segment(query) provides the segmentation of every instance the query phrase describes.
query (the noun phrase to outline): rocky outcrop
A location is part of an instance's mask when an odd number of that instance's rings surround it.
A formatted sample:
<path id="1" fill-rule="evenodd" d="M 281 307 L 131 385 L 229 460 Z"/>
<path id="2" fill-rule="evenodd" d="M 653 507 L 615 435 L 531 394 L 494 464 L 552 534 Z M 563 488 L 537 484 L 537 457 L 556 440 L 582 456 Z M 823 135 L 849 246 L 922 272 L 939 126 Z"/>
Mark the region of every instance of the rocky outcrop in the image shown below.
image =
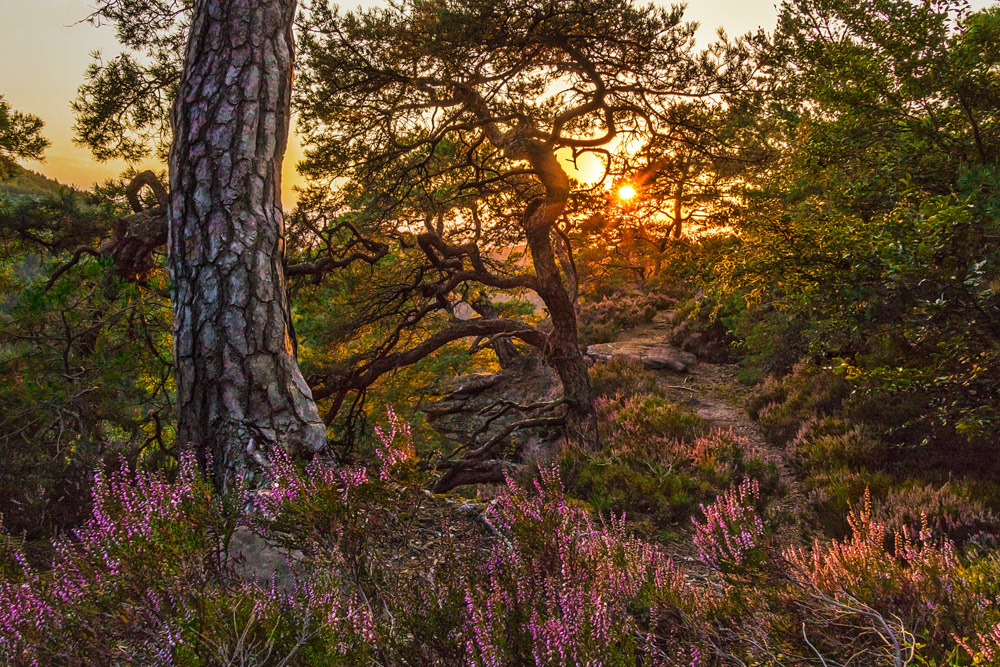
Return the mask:
<path id="1" fill-rule="evenodd" d="M 588 347 L 586 355 L 598 363 L 618 357 L 635 359 L 641 362 L 648 368 L 655 370 L 668 370 L 679 373 L 684 373 L 697 363 L 697 359 L 694 355 L 663 343 L 644 342 L 633 340 L 613 343 L 596 344 Z"/>
<path id="2" fill-rule="evenodd" d="M 661 345 L 649 349 L 641 359 L 642 363 L 649 368 L 656 370 L 670 370 L 680 373 L 687 372 L 690 367 L 697 363 L 697 358 L 692 354 L 668 345 Z"/>
<path id="3" fill-rule="evenodd" d="M 658 312 L 650 323 L 634 330 L 618 341 L 591 345 L 586 349 L 586 356 L 595 362 L 605 362 L 615 358 L 629 358 L 639 361 L 652 370 L 667 370 L 679 373 L 687 373 L 697 362 L 697 356 L 666 343 L 675 324 L 676 312 L 671 310 Z"/>

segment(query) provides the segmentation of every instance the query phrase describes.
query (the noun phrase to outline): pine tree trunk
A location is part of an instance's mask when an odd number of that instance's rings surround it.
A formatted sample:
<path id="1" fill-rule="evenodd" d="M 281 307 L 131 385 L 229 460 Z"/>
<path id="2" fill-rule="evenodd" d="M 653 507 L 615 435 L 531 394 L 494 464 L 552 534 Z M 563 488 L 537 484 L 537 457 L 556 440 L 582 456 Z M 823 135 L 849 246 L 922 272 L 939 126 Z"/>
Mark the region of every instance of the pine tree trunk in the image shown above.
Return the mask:
<path id="1" fill-rule="evenodd" d="M 182 79 L 173 115 L 174 139 L 170 155 L 169 260 L 173 300 L 179 443 L 195 447 L 203 466 L 212 458 L 216 484 L 223 488 L 232 474 L 252 477 L 258 450 L 279 446 L 297 455 L 318 451 L 326 445 L 325 428 L 296 361 L 283 267 L 284 222 L 280 199 L 280 171 L 288 135 L 293 57 L 292 26 L 296 0 L 200 0 L 196 1 Z"/>
<path id="2" fill-rule="evenodd" d="M 574 305 L 561 279 L 551 238 L 553 223 L 546 214 L 547 207 L 543 205 L 528 216 L 525 222 L 525 231 L 539 285 L 538 293 L 547 307 L 552 323 L 552 330 L 548 337 L 544 357 L 556 372 L 560 379 L 567 404 L 567 435 L 572 442 L 587 449 L 597 447 L 596 416 L 594 412 L 592 390 L 588 369 L 578 345 L 577 319 Z"/>
<path id="3" fill-rule="evenodd" d="M 586 449 L 594 449 L 598 444 L 596 414 L 594 410 L 591 382 L 586 363 L 578 345 L 578 332 L 575 305 L 561 277 L 552 238 L 555 225 L 565 209 L 570 190 L 569 179 L 550 148 L 537 142 L 529 142 L 524 149 L 524 157 L 530 162 L 546 191 L 545 198 L 536 199 L 524 213 L 523 226 L 538 282 L 538 293 L 548 309 L 553 326 L 543 356 L 560 378 L 567 403 L 567 435 L 570 440 Z"/>

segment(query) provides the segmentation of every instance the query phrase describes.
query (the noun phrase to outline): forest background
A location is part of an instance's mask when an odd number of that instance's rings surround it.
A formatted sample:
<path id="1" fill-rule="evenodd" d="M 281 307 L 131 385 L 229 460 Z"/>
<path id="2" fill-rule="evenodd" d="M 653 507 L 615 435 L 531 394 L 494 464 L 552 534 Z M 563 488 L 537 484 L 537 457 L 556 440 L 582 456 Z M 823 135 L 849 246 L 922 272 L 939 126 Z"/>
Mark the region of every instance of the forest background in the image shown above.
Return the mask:
<path id="1" fill-rule="evenodd" d="M 76 141 L 122 172 L 84 192 L 25 170 L 49 148 L 42 121 L 12 96 L 0 101 L 0 507 L 4 535 L 0 553 L 0 657 L 15 664 L 145 661 L 151 664 L 996 664 L 1000 657 L 1000 489 L 996 450 L 1000 434 L 1000 9 L 957 2 L 794 0 L 780 5 L 775 29 L 709 41 L 678 9 L 613 0 L 565 3 L 456 0 L 338 13 L 317 2 L 299 16 L 294 106 L 305 145 L 296 203 L 286 214 L 290 342 L 330 439 L 322 453 L 308 456 L 250 420 L 225 433 L 246 461 L 230 466 L 227 445 L 177 443 L 177 392 L 166 255 L 167 177 L 150 156 L 166 156 L 191 2 L 101 2 L 95 16 L 126 50 L 87 69 L 74 104 Z M 684 363 L 667 372 L 603 349 L 637 334 L 659 336 Z M 723 422 L 697 407 L 710 400 L 740 414 Z"/>

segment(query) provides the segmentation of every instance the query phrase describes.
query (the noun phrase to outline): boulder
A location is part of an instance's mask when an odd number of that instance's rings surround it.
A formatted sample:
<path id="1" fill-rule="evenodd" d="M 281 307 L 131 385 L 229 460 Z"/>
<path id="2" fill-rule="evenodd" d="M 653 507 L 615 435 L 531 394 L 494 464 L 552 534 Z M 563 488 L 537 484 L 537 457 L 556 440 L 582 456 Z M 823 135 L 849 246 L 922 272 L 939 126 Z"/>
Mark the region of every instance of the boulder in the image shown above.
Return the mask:
<path id="1" fill-rule="evenodd" d="M 611 344 L 603 343 L 601 344 L 594 344 L 589 346 L 586 351 L 586 356 L 598 362 L 602 362 L 610 360 L 616 354 Z"/>
<path id="2" fill-rule="evenodd" d="M 661 345 L 650 348 L 640 359 L 646 367 L 655 370 L 669 370 L 680 373 L 684 373 L 697 362 L 697 358 L 692 354 L 667 345 Z"/>

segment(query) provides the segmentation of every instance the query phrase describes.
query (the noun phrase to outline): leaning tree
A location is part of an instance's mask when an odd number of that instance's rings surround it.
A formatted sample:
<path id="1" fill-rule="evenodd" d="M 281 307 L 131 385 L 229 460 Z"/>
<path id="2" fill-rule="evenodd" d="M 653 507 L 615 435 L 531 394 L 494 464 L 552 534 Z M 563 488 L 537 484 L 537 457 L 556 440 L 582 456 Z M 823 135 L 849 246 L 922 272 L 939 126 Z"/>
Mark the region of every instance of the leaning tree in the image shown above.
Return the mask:
<path id="1" fill-rule="evenodd" d="M 673 108 L 684 98 L 709 98 L 744 82 L 748 73 L 739 49 L 696 52 L 693 37 L 696 25 L 682 22 L 682 9 L 637 5 L 629 0 L 521 1 L 453 0 L 429 2 L 410 0 L 389 7 L 341 14 L 322 2 L 312 6 L 301 26 L 302 55 L 296 101 L 307 143 L 306 174 L 316 182 L 326 182 L 341 194 L 336 206 L 357 223 L 361 235 L 415 247 L 421 252 L 394 295 L 405 308 L 387 344 L 353 368 L 316 374 L 316 397 L 333 397 L 335 409 L 348 391 L 362 390 L 379 375 L 421 358 L 449 341 L 467 337 L 518 338 L 536 349 L 562 381 L 563 397 L 556 403 L 571 439 L 585 445 L 594 443 L 592 398 L 586 364 L 577 342 L 576 271 L 570 237 L 582 220 L 607 203 L 607 183 L 622 177 L 619 157 L 672 130 Z M 441 327 L 425 338 L 405 335 L 467 295 L 491 290 L 533 292 L 539 296 L 549 317 L 544 330 L 481 311 L 480 316 Z M 571 176 L 582 159 L 604 166 L 596 183 L 581 184 Z M 528 262 L 499 262 L 512 250 L 524 249 Z"/>

